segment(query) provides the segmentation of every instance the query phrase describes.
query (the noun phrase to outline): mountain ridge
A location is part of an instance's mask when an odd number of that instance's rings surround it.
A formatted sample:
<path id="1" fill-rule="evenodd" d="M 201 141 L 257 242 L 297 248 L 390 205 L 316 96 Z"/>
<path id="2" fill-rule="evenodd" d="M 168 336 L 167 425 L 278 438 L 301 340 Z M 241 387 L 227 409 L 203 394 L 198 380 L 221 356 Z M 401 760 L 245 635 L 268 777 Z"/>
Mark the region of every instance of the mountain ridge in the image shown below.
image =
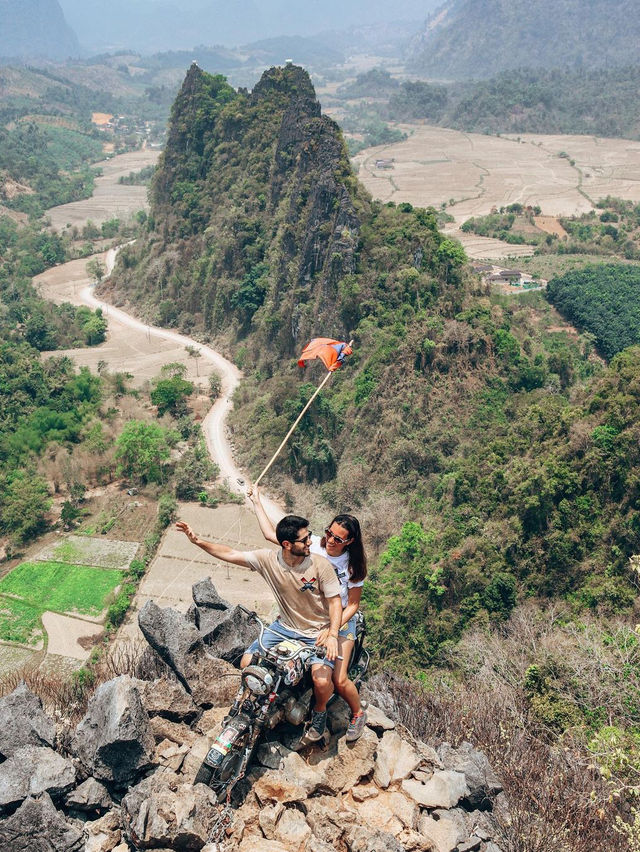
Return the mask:
<path id="1" fill-rule="evenodd" d="M 63 59 L 80 54 L 80 48 L 76 35 L 67 22 L 58 0 L 0 0 L 0 56 L 4 59 L 19 59 L 36 58 Z"/>

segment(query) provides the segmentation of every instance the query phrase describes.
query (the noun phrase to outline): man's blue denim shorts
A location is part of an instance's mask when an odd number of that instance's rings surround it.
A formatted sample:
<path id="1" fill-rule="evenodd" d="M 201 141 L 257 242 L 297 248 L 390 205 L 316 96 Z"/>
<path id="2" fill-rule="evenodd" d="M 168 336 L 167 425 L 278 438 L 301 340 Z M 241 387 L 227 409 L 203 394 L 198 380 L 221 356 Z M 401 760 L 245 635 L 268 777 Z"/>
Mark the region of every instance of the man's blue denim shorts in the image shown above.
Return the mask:
<path id="1" fill-rule="evenodd" d="M 285 638 L 295 639 L 300 641 L 306 645 L 315 646 L 315 638 L 306 636 L 296 632 L 286 627 L 276 620 L 265 629 L 262 639 L 262 645 L 267 648 L 271 648 L 279 644 Z M 334 661 L 330 661 L 320 657 L 314 656 L 310 658 L 310 665 L 320 664 L 328 666 L 333 669 L 334 667 Z M 253 653 L 259 651 L 259 647 L 258 640 L 255 640 L 249 647 L 245 653 Z"/>

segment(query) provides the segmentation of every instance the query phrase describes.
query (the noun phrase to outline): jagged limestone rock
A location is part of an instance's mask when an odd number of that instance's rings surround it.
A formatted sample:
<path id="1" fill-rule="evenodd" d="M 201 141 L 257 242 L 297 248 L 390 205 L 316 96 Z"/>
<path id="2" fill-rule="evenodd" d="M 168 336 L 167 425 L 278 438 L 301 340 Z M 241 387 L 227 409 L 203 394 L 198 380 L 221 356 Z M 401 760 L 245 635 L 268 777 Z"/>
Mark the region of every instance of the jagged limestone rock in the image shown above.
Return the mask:
<path id="1" fill-rule="evenodd" d="M 434 772 L 430 779 L 425 783 L 413 778 L 402 780 L 402 789 L 421 806 L 431 808 L 453 808 L 468 792 L 466 781 L 464 774 L 455 771 L 439 770 Z"/>
<path id="2" fill-rule="evenodd" d="M 67 807 L 82 811 L 105 811 L 113 806 L 113 802 L 109 793 L 105 786 L 94 778 L 90 777 L 83 782 L 74 790 L 67 795 L 65 802 Z"/>
<path id="3" fill-rule="evenodd" d="M 72 743 L 73 752 L 80 760 L 87 772 L 99 780 L 117 787 L 125 787 L 134 782 L 141 773 L 151 765 L 155 743 L 148 716 L 141 699 L 138 682 L 125 674 L 100 685 L 90 700 L 86 715 L 77 727 Z"/>
<path id="4" fill-rule="evenodd" d="M 446 769 L 464 773 L 466 778 L 469 791 L 465 799 L 465 805 L 471 810 L 489 808 L 496 795 L 502 791 L 502 786 L 495 773 L 492 769 L 486 756 L 467 742 L 463 742 L 458 748 L 453 749 L 449 743 L 443 743 L 437 751 Z"/>
<path id="5" fill-rule="evenodd" d="M 466 832 L 462 830 L 455 820 L 447 817 L 442 817 L 435 819 L 426 812 L 421 815 L 418 824 L 418 829 L 420 833 L 433 842 L 436 852 L 454 852 L 458 845 L 466 836 Z"/>
<path id="6" fill-rule="evenodd" d="M 55 739 L 55 723 L 43 712 L 41 700 L 29 690 L 25 683 L 21 682 L 10 694 L 0 699 L 0 760 L 4 760 L 14 754 L 17 750 L 26 745 L 45 746 L 53 747 Z"/>
<path id="7" fill-rule="evenodd" d="M 184 688 L 181 683 L 165 676 L 152 681 L 146 681 L 140 688 L 141 697 L 146 710 L 150 717 L 160 716 L 175 722 L 182 722 L 191 723 L 200 715 L 201 711 L 195 704 L 192 697 Z"/>
<path id="8" fill-rule="evenodd" d="M 198 850 L 208 841 L 219 811 L 215 795 L 212 790 L 202 784 L 194 785 L 185 783 L 175 773 L 165 770 L 160 770 L 133 787 L 122 800 L 122 817 L 128 839 L 139 849 L 164 847 L 170 849 Z"/>
<path id="9" fill-rule="evenodd" d="M 220 596 L 209 576 L 192 586 L 192 594 L 195 606 L 199 610 L 204 609 L 227 610 L 231 608 L 231 604 Z"/>
<path id="10" fill-rule="evenodd" d="M 230 609 L 224 610 L 207 608 L 199 611 L 199 630 L 203 640 L 212 654 L 231 663 L 238 664 L 245 650 L 259 636 L 259 629 L 254 620 L 250 619 L 241 608 L 237 606 Z"/>
<path id="11" fill-rule="evenodd" d="M 0 811 L 10 808 L 20 803 L 29 796 L 36 796 L 46 791 L 54 799 L 64 794 L 72 788 L 76 779 L 76 771 L 72 762 L 58 754 L 50 748 L 42 746 L 24 746 L 18 750 L 0 766 Z"/>
<path id="12" fill-rule="evenodd" d="M 85 830 L 87 837 L 84 852 L 112 852 L 120 844 L 122 837 L 122 829 L 120 815 L 120 809 L 116 808 L 97 820 L 85 823 Z"/>
<path id="13" fill-rule="evenodd" d="M 50 797 L 46 792 L 37 798 L 28 797 L 12 815 L 0 822 L 0 849 L 12 852 L 72 852 L 83 852 L 85 844 L 82 833 L 73 825 L 67 822 L 63 814 L 56 810 Z"/>
<path id="14" fill-rule="evenodd" d="M 408 777 L 411 773 L 421 763 L 421 757 L 409 743 L 402 739 L 396 731 L 386 730 L 378 744 L 375 765 L 374 780 L 377 785 L 383 788 L 388 787 L 391 783 Z"/>
<path id="15" fill-rule="evenodd" d="M 171 608 L 160 609 L 152 600 L 147 602 L 138 615 L 138 622 L 145 639 L 173 671 L 182 685 L 197 705 L 206 707 L 227 705 L 232 701 L 238 686 L 239 678 L 236 670 L 228 663 L 211 655 L 206 649 L 199 632 L 182 614 Z"/>

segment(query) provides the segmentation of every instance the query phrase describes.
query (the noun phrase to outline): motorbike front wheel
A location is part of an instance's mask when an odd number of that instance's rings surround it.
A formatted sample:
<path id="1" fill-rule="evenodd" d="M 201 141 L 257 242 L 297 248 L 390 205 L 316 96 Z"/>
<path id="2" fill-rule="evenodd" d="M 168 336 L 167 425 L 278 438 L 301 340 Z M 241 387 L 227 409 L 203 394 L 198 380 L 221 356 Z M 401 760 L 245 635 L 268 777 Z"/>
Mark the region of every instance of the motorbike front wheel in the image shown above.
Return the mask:
<path id="1" fill-rule="evenodd" d="M 202 783 L 210 787 L 217 795 L 218 802 L 224 802 L 229 784 L 233 781 L 240 767 L 242 760 L 242 753 L 235 750 L 227 754 L 220 766 L 215 767 L 211 767 L 205 760 L 199 769 L 194 780 L 194 784 Z"/>

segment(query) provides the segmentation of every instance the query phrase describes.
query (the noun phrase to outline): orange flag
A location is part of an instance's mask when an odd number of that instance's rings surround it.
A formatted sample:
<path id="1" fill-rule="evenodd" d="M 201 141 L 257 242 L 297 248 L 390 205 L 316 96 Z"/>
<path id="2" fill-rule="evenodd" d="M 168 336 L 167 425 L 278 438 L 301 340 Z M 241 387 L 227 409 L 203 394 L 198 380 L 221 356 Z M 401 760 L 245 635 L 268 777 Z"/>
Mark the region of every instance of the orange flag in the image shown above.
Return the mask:
<path id="1" fill-rule="evenodd" d="M 298 364 L 301 368 L 305 367 L 307 361 L 318 358 L 322 360 L 328 371 L 333 372 L 342 366 L 343 361 L 346 356 L 352 354 L 352 348 L 346 343 L 327 338 L 314 338 L 304 349 L 298 362 Z"/>

